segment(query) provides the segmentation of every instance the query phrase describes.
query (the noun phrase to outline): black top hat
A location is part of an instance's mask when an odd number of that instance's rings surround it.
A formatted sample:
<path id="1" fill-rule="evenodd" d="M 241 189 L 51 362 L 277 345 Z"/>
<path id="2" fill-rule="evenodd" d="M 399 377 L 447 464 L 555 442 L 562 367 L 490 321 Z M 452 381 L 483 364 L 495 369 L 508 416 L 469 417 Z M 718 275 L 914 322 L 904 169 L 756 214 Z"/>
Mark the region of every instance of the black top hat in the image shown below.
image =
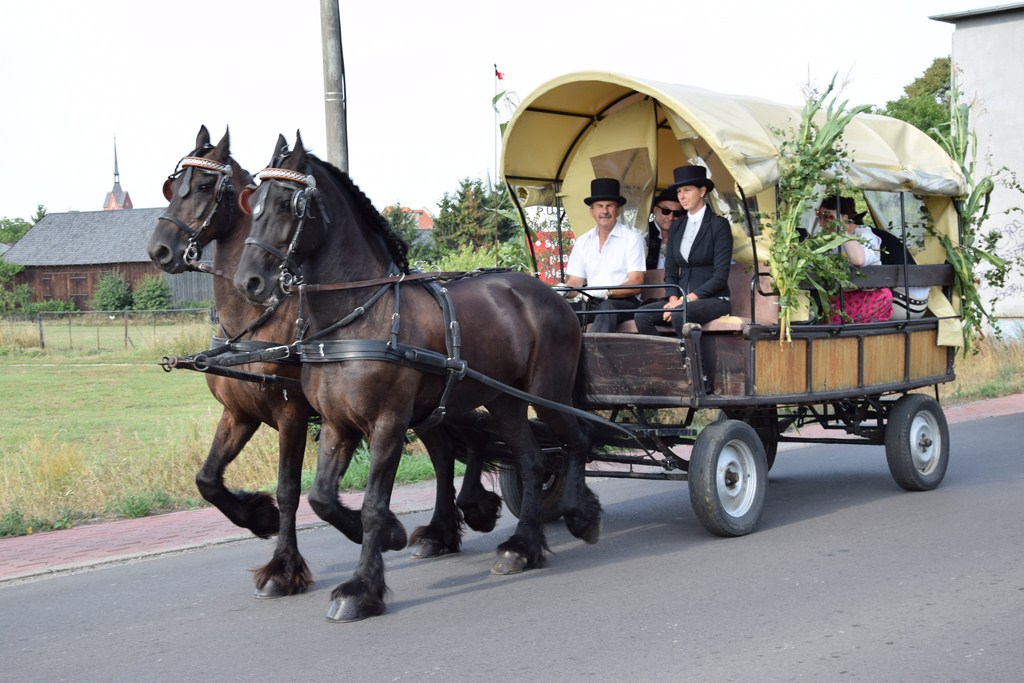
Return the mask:
<path id="1" fill-rule="evenodd" d="M 621 206 L 625 205 L 628 201 L 620 193 L 620 184 L 618 180 L 613 178 L 597 178 L 591 181 L 591 196 L 584 199 L 584 203 L 589 206 L 596 201 L 615 201 Z"/>
<path id="2" fill-rule="evenodd" d="M 678 199 L 677 192 L 673 189 L 669 188 L 662 191 L 655 196 L 651 206 L 656 206 L 660 203 L 666 201 L 678 203 Z"/>
<path id="3" fill-rule="evenodd" d="M 670 190 L 675 190 L 680 187 L 687 186 L 705 187 L 710 193 L 714 188 L 714 183 L 707 176 L 707 169 L 702 166 L 692 165 L 674 168 L 674 181 L 669 187 Z"/>

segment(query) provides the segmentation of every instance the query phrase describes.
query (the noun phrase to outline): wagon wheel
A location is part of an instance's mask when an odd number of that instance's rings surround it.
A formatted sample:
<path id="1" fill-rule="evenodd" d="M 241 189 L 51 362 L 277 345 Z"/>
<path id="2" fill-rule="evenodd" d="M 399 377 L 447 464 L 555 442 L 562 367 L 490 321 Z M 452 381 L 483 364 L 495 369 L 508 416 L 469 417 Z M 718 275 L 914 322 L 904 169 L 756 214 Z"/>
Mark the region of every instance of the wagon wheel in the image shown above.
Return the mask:
<path id="1" fill-rule="evenodd" d="M 775 406 L 770 408 L 742 410 L 732 409 L 720 409 L 716 422 L 732 419 L 741 420 L 754 427 L 762 443 L 765 453 L 766 465 L 769 472 L 773 466 L 777 455 L 779 440 L 779 425 L 778 410 Z"/>
<path id="2" fill-rule="evenodd" d="M 700 434 L 694 444 L 689 465 L 689 492 L 692 506 L 697 517 L 708 531 L 719 536 L 740 536 L 751 532 L 757 525 L 763 511 L 767 485 L 767 467 L 764 448 L 755 430 L 745 422 L 729 419 L 708 425 Z"/>
<path id="3" fill-rule="evenodd" d="M 558 520 L 561 515 L 559 506 L 566 479 L 567 460 L 559 455 L 546 455 L 544 476 L 541 494 L 541 521 L 546 523 Z M 518 468 L 515 464 L 502 463 L 499 468 L 498 480 L 504 502 L 510 513 L 519 519 L 522 508 L 523 484 Z"/>
<path id="4" fill-rule="evenodd" d="M 924 491 L 936 488 L 943 479 L 948 465 L 949 453 L 949 439 L 947 423 L 941 408 L 935 399 L 921 394 L 907 394 L 900 398 L 889 411 L 885 433 L 886 456 L 891 474 L 898 485 L 909 491 Z"/>
<path id="5" fill-rule="evenodd" d="M 535 437 L 544 454 L 544 474 L 541 493 L 541 519 L 543 523 L 553 522 L 561 518 L 560 501 L 565 485 L 568 463 L 563 445 L 544 422 L 532 418 L 529 423 Z M 517 467 L 514 462 L 504 462 L 499 468 L 498 477 L 501 494 L 507 508 L 518 520 L 522 508 L 523 488 L 522 481 Z"/>

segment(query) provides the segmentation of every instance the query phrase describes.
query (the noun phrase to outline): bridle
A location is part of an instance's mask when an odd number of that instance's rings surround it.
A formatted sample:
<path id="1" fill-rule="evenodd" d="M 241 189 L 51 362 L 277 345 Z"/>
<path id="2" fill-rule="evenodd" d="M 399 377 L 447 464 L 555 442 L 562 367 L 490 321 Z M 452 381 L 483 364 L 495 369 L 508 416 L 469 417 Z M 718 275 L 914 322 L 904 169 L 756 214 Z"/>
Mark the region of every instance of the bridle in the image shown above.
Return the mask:
<path id="1" fill-rule="evenodd" d="M 295 261 L 293 256 L 298 246 L 307 218 L 316 218 L 312 206 L 316 205 L 325 230 L 329 227 L 330 222 L 314 177 L 310 174 L 276 167 L 268 167 L 257 173 L 255 177 L 258 181 L 268 180 L 277 185 L 293 191 L 290 205 L 297 224 L 286 252 L 250 235 L 243 244 L 257 246 L 278 259 L 280 272 L 279 283 L 282 291 L 286 294 L 290 294 L 294 288 L 303 284 L 301 268 Z M 251 208 L 254 219 L 262 212 L 267 192 L 260 193 L 258 189 L 254 194 L 257 204 Z"/>
<path id="2" fill-rule="evenodd" d="M 234 188 L 231 182 L 233 168 L 228 164 L 223 164 L 206 158 L 194 156 L 186 156 L 179 161 L 173 173 L 169 175 L 163 186 L 164 196 L 170 201 L 172 183 L 181 175 L 181 180 L 177 195 L 182 198 L 187 197 L 191 190 L 191 178 L 194 168 L 204 173 L 218 175 L 214 203 L 198 230 L 193 230 L 177 217 L 166 212 L 157 217 L 171 222 L 190 238 L 183 253 L 183 259 L 187 267 L 197 271 L 202 249 L 199 238 L 209 226 L 221 205 L 226 200 L 228 211 L 227 219 L 229 224 L 234 220 Z"/>

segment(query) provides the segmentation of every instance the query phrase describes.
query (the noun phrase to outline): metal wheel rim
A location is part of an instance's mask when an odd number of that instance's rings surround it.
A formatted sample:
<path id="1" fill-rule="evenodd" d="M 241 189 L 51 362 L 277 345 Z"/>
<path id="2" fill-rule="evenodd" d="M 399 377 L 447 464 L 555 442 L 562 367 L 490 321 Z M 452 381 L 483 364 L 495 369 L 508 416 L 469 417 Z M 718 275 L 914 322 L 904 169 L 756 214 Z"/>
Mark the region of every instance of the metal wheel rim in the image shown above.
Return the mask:
<path id="1" fill-rule="evenodd" d="M 721 450 L 716 469 L 716 490 L 723 509 L 732 517 L 741 517 L 751 510 L 757 490 L 756 467 L 753 452 L 747 444 L 741 441 L 731 441 Z"/>
<path id="2" fill-rule="evenodd" d="M 920 412 L 915 415 L 911 423 L 909 438 L 910 452 L 914 467 L 922 474 L 928 475 L 935 469 L 938 463 L 942 445 L 940 432 L 937 419 L 929 412 Z"/>

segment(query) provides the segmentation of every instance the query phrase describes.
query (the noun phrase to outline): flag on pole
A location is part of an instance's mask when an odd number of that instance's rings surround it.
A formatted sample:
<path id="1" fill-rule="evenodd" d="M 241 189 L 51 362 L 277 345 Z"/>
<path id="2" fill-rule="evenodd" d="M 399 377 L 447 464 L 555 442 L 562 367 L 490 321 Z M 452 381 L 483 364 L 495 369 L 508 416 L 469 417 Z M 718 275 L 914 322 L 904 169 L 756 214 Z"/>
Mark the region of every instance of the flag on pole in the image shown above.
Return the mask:
<path id="1" fill-rule="evenodd" d="M 495 63 L 494 68 L 495 77 L 499 80 L 503 80 L 504 76 L 504 74 L 498 70 L 498 69 Z"/>

